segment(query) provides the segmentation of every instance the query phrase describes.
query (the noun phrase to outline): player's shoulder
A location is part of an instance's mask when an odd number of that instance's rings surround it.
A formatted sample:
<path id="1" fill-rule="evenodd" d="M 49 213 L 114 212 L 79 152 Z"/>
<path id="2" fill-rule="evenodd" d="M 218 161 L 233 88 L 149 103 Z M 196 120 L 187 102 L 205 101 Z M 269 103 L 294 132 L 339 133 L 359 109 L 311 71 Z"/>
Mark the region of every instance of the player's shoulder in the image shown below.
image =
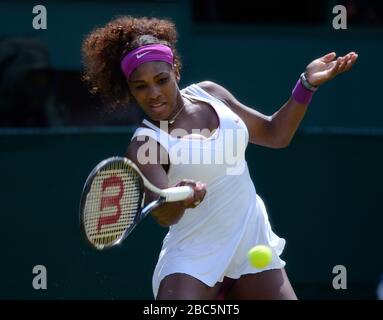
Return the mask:
<path id="1" fill-rule="evenodd" d="M 215 82 L 207 80 L 208 81 L 204 81 L 197 83 L 198 86 L 207 92 L 211 95 L 220 100 L 230 104 L 232 100 L 233 96 L 232 95 L 226 88 L 219 84 Z"/>
<path id="2" fill-rule="evenodd" d="M 225 88 L 215 82 L 209 80 L 205 80 L 207 81 L 204 81 L 197 83 L 198 86 L 204 90 L 211 94 L 214 93 L 218 93 L 223 90 L 225 89 Z"/>
<path id="3" fill-rule="evenodd" d="M 157 140 L 150 136 L 145 134 L 138 134 L 138 135 L 132 138 L 127 148 L 127 151 L 132 154 L 136 154 L 138 150 L 139 149 L 145 145 L 148 146 L 149 144 L 155 146 L 159 145 L 158 144 Z"/>
<path id="4" fill-rule="evenodd" d="M 143 139 L 141 139 L 136 136 L 137 137 L 132 138 L 126 150 L 126 156 L 134 162 L 137 158 L 138 151 L 141 146 L 147 142 Z"/>
<path id="5" fill-rule="evenodd" d="M 157 161 L 155 163 L 163 163 L 168 156 L 167 151 L 159 142 L 154 136 L 150 136 L 146 134 L 139 134 L 133 138 L 130 142 L 126 150 L 126 156 L 130 159 L 137 164 L 140 156 L 146 157 L 146 153 L 149 152 L 149 157 L 155 157 L 151 161 L 151 163 L 154 163 L 153 161 Z M 141 169 L 143 168 L 139 166 Z"/>

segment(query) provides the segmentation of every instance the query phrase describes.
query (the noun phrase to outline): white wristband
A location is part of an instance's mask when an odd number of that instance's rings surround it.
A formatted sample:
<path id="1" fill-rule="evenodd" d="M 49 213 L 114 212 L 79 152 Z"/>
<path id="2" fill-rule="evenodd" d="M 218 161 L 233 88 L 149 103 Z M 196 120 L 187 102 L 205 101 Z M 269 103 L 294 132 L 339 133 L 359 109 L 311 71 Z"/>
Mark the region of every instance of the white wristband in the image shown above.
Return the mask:
<path id="1" fill-rule="evenodd" d="M 302 83 L 303 86 L 307 89 L 313 92 L 315 92 L 318 88 L 318 86 L 314 86 L 310 84 L 305 75 L 305 73 L 302 73 L 300 77 L 300 79 Z"/>

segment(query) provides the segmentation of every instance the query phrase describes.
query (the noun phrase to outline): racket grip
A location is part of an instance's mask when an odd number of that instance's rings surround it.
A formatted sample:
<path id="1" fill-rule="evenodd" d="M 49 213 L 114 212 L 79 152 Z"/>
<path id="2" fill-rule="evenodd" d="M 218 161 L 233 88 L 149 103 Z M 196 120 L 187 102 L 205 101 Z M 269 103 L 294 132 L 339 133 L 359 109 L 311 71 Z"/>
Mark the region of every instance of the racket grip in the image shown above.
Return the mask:
<path id="1" fill-rule="evenodd" d="M 192 188 L 189 186 L 181 186 L 177 187 L 173 187 L 163 190 L 166 194 L 165 199 L 166 202 L 172 202 L 181 201 L 193 196 L 194 192 Z"/>

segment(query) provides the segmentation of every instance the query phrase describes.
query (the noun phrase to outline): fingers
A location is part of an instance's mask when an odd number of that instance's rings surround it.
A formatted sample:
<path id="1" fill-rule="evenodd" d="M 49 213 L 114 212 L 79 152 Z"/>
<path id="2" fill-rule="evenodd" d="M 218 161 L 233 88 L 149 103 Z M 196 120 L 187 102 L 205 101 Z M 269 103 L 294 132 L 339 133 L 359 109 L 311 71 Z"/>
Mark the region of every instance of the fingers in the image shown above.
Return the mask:
<path id="1" fill-rule="evenodd" d="M 342 61 L 341 57 L 339 57 L 332 63 L 334 64 L 330 70 L 330 73 L 331 77 L 332 77 L 339 73 L 339 71 Z"/>
<path id="2" fill-rule="evenodd" d="M 176 186 L 189 186 L 194 189 L 193 190 L 194 192 L 193 196 L 185 200 L 184 199 L 183 205 L 187 208 L 194 208 L 200 204 L 203 200 L 206 194 L 206 184 L 201 183 L 200 181 L 196 181 L 188 179 L 183 179 L 183 180 L 179 182 Z"/>
<path id="3" fill-rule="evenodd" d="M 347 71 L 351 69 L 351 68 L 354 64 L 358 58 L 358 54 L 357 54 L 353 52 L 352 51 L 349 61 L 347 61 L 347 64 L 344 71 Z"/>
<path id="4" fill-rule="evenodd" d="M 190 179 L 183 179 L 174 186 L 185 186 L 189 185 L 190 186 L 195 185 L 195 181 Z"/>
<path id="5" fill-rule="evenodd" d="M 335 76 L 343 72 L 350 70 L 350 69 L 356 61 L 358 57 L 358 56 L 355 52 L 351 52 L 346 55 L 342 57 L 338 57 L 334 66 L 331 71 L 332 76 Z"/>
<path id="6" fill-rule="evenodd" d="M 200 204 L 203 200 L 206 194 L 206 185 L 200 182 L 197 182 L 194 189 L 194 197 L 193 202 L 191 207 L 194 208 Z"/>
<path id="7" fill-rule="evenodd" d="M 358 56 L 356 53 L 352 52 L 348 53 L 348 54 L 341 58 L 341 63 L 339 67 L 338 73 L 341 73 L 349 70 L 355 62 L 358 57 Z"/>
<path id="8" fill-rule="evenodd" d="M 323 60 L 325 62 L 330 62 L 336 57 L 336 53 L 334 52 L 330 52 L 332 53 L 329 53 L 322 57 L 321 60 Z"/>

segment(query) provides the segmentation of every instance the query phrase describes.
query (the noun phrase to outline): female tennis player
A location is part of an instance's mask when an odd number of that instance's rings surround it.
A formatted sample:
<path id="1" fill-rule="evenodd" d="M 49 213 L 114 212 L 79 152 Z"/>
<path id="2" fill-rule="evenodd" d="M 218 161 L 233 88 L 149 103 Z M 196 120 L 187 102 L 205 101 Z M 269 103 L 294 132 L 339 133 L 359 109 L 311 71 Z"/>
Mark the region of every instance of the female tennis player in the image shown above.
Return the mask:
<path id="1" fill-rule="evenodd" d="M 151 214 L 161 226 L 169 227 L 153 276 L 153 292 L 156 299 L 216 299 L 225 286 L 225 297 L 231 299 L 297 299 L 285 271 L 285 262 L 280 258 L 286 242 L 272 231 L 264 203 L 257 194 L 245 161 L 245 152 L 248 142 L 272 148 L 282 148 L 289 145 L 305 113 L 315 91 L 319 86 L 352 67 L 358 56 L 353 52 L 337 58 L 333 51 L 309 63 L 299 78 L 286 103 L 270 117 L 240 103 L 226 88 L 210 81 L 192 84 L 180 91 L 178 85 L 180 78 L 180 60 L 175 47 L 177 35 L 174 23 L 154 18 L 135 18 L 127 16 L 115 19 L 104 26 L 96 29 L 87 36 L 82 46 L 85 68 L 85 78 L 95 93 L 99 93 L 114 107 L 137 103 L 142 109 L 147 117 L 134 134 L 126 154 L 152 183 L 161 188 L 179 185 L 190 185 L 194 190 L 194 196 L 180 202 L 163 204 Z M 247 257 L 248 250 L 258 244 L 269 245 L 273 254 L 272 262 L 265 268 L 260 270 L 250 266 Z M 147 191 L 146 202 L 154 201 L 156 196 Z"/>

